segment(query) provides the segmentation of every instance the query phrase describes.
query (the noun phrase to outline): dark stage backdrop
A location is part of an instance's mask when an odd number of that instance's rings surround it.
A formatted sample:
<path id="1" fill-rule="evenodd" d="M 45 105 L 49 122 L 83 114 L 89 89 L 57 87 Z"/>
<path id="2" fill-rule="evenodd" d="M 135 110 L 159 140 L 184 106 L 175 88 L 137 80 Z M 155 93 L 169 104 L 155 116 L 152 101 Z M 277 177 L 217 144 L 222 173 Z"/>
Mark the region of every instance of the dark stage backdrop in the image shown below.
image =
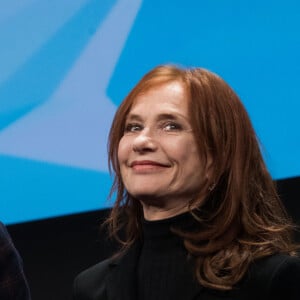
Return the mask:
<path id="1" fill-rule="evenodd" d="M 79 214 L 56 218 L 8 226 L 8 228 L 24 260 L 25 270 L 32 290 L 33 300 L 70 300 L 71 296 L 73 279 L 79 272 L 86 268 L 111 255 L 116 248 L 116 245 L 107 239 L 105 232 L 99 230 L 100 225 L 107 215 L 108 210 L 100 210 L 87 213 Z M 300 177 L 277 181 L 278 189 L 284 203 L 288 211 L 295 221 L 300 225 L 300 205 L 299 201 L 300 193 Z M 296 238 L 300 243 L 300 236 L 297 234 Z"/>

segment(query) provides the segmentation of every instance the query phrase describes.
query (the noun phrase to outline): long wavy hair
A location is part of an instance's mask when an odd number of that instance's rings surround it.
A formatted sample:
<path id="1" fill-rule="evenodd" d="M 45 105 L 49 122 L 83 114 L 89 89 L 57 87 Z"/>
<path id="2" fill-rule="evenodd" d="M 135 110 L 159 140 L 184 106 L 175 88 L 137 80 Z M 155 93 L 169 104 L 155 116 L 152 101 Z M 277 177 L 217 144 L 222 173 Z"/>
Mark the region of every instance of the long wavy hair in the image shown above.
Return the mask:
<path id="1" fill-rule="evenodd" d="M 117 155 L 119 142 L 123 135 L 126 118 L 138 95 L 158 86 L 174 81 L 180 82 L 185 88 L 188 97 L 190 121 L 201 158 L 207 166 L 209 156 L 212 160 L 209 178 L 199 184 L 200 194 L 189 202 L 190 212 L 199 224 L 199 229 L 191 232 L 178 230 L 174 232 L 181 237 L 188 252 L 195 261 L 195 273 L 198 280 L 205 287 L 222 290 L 229 290 L 242 279 L 252 261 L 276 253 L 285 253 L 289 255 L 296 255 L 296 247 L 292 241 L 293 225 L 280 200 L 273 182 L 264 162 L 258 140 L 246 110 L 236 94 L 226 82 L 214 73 L 200 68 L 183 68 L 172 65 L 163 65 L 155 68 L 145 75 L 126 97 L 116 112 L 110 132 L 108 148 L 110 169 L 115 175 L 111 193 L 116 199 L 107 222 L 112 236 L 116 237 L 126 251 L 141 235 L 142 208 L 140 202 L 132 197 L 125 189 L 122 179 Z"/>

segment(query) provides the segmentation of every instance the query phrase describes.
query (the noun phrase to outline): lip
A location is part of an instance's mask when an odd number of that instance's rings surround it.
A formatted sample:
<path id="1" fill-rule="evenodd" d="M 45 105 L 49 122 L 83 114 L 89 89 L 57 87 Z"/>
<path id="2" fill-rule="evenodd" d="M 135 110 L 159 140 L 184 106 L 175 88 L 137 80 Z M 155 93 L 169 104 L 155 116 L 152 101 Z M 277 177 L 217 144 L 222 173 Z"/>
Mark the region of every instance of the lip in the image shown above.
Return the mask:
<path id="1" fill-rule="evenodd" d="M 169 165 L 161 163 L 156 161 L 148 160 L 143 160 L 139 161 L 132 161 L 134 162 L 130 163 L 130 167 L 132 168 L 140 166 L 149 166 L 149 167 L 151 166 L 156 167 L 154 166 L 161 167 L 169 167 Z"/>
<path id="2" fill-rule="evenodd" d="M 139 174 L 151 174 L 155 173 L 160 172 L 171 166 L 155 161 L 149 160 L 142 160 L 140 161 L 133 161 L 130 165 L 130 166 L 134 173 Z"/>

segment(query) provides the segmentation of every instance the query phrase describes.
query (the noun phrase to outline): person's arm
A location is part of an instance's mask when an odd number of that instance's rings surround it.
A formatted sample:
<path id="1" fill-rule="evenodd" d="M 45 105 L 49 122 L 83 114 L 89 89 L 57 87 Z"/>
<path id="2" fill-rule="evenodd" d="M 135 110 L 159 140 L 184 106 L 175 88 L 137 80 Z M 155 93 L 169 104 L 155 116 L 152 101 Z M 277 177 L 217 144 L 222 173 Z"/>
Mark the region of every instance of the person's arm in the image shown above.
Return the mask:
<path id="1" fill-rule="evenodd" d="M 0 221 L 0 300 L 31 300 L 29 288 L 24 273 L 22 260 L 18 252 L 14 246 L 12 241 L 4 225 Z"/>

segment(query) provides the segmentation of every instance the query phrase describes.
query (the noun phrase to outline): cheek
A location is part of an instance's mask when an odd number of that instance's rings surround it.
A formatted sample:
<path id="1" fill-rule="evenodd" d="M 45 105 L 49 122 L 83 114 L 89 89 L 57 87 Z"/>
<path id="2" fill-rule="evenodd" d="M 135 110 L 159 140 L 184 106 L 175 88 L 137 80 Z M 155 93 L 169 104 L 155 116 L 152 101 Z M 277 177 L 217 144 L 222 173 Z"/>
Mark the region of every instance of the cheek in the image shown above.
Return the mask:
<path id="1" fill-rule="evenodd" d="M 188 144 L 187 142 L 184 147 L 173 147 L 176 149 L 177 155 L 178 160 L 177 161 L 179 169 L 179 173 L 184 179 L 188 178 L 188 180 L 192 180 L 192 178 L 198 178 L 203 176 L 203 163 L 201 159 L 199 157 L 198 147 L 196 146 L 195 142 L 191 140 Z"/>
<path id="2" fill-rule="evenodd" d="M 125 161 L 128 157 L 129 151 L 129 144 L 127 140 L 122 137 L 120 141 L 118 147 L 118 159 L 120 164 Z"/>
<path id="3" fill-rule="evenodd" d="M 128 155 L 129 157 L 127 143 L 124 143 L 124 140 L 121 139 L 118 146 L 118 161 L 120 173 L 123 183 L 126 187 L 126 181 L 127 167 Z"/>
<path id="4" fill-rule="evenodd" d="M 187 163 L 191 161 L 194 161 L 198 163 L 200 160 L 198 156 L 198 149 L 194 140 L 190 138 L 191 139 L 180 139 L 177 141 L 170 144 L 168 148 L 169 148 L 169 152 L 170 156 L 180 164 L 182 164 Z"/>

